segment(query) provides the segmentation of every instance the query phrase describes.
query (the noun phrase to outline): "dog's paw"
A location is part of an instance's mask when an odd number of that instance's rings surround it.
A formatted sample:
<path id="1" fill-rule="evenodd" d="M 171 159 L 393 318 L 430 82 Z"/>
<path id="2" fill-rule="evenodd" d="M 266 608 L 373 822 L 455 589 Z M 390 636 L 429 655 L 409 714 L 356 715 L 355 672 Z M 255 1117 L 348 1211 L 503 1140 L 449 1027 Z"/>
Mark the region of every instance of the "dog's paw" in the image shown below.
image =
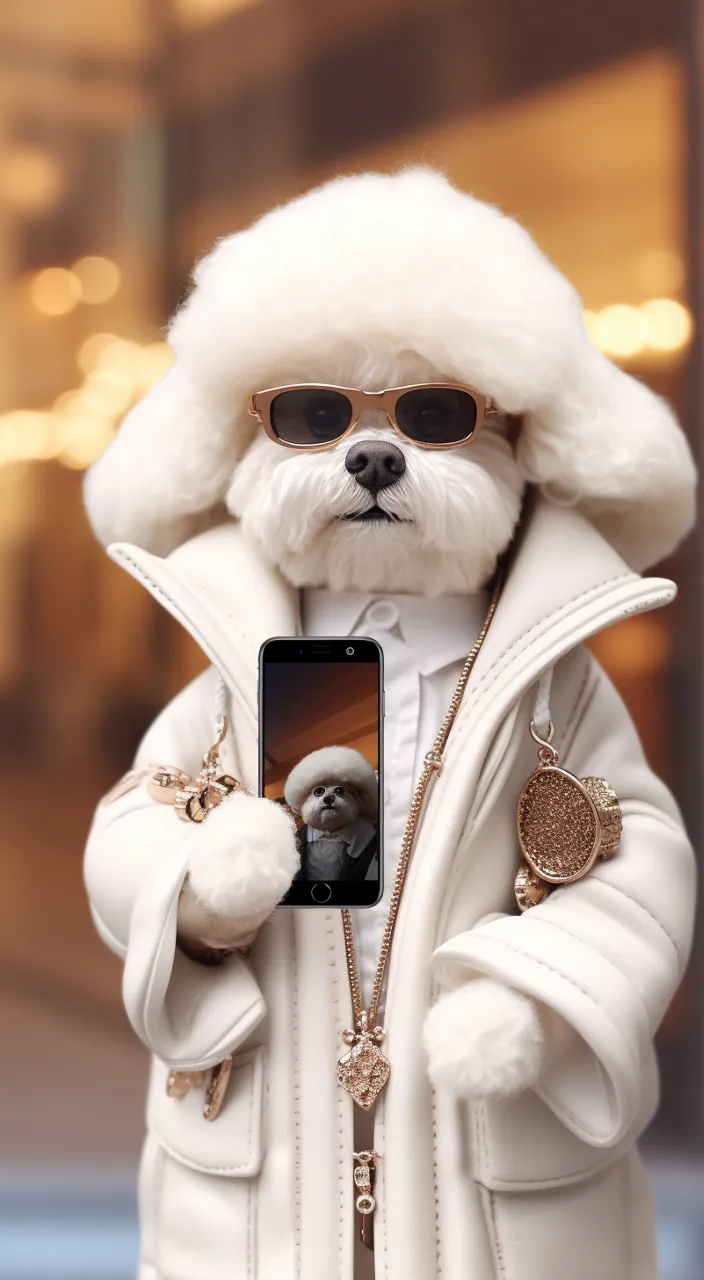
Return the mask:
<path id="1" fill-rule="evenodd" d="M 543 1029 L 535 1004 L 526 996 L 492 979 L 478 979 L 442 996 L 427 1014 L 424 1029 L 424 1042 L 428 1060 L 429 1075 L 433 1084 L 463 1098 L 480 1098 L 492 1095 L 515 1096 L 536 1082 L 544 1061 L 545 1050 Z"/>
<path id="2" fill-rule="evenodd" d="M 256 929 L 270 914 L 287 891 L 299 866 L 293 820 L 277 803 L 236 792 L 226 799 L 189 833 L 191 848 L 187 878 L 179 909 L 179 931 L 192 938 L 197 934 L 217 945 L 240 932 Z"/>

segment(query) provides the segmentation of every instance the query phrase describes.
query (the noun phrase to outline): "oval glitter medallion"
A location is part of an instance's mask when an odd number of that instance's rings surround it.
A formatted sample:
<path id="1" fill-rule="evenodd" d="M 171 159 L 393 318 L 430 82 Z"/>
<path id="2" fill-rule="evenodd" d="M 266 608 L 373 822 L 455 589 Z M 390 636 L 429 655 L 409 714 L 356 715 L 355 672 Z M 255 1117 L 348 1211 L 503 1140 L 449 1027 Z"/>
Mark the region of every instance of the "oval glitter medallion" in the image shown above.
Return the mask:
<path id="1" fill-rule="evenodd" d="M 541 765 L 528 777 L 519 797 L 517 815 L 518 836 L 523 854 L 530 867 L 544 880 L 554 884 L 569 883 L 588 872 L 596 859 L 601 842 L 601 826 L 596 807 L 588 791 L 575 776 L 554 765 Z"/>

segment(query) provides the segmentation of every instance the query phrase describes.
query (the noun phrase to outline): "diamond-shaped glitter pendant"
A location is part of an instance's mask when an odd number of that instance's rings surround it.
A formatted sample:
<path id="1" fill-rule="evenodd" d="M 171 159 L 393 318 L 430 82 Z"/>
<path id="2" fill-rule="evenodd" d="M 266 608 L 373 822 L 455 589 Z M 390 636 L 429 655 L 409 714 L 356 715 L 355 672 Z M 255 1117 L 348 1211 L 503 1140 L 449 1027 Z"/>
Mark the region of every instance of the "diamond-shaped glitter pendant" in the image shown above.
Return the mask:
<path id="1" fill-rule="evenodd" d="M 343 1041 L 352 1047 L 337 1061 L 337 1082 L 349 1092 L 355 1102 L 364 1109 L 369 1109 L 374 1103 L 389 1079 L 391 1066 L 379 1046 L 385 1034 L 380 1025 L 369 1030 L 367 1013 L 362 1012 L 357 1031 L 348 1030 L 343 1033 Z"/>

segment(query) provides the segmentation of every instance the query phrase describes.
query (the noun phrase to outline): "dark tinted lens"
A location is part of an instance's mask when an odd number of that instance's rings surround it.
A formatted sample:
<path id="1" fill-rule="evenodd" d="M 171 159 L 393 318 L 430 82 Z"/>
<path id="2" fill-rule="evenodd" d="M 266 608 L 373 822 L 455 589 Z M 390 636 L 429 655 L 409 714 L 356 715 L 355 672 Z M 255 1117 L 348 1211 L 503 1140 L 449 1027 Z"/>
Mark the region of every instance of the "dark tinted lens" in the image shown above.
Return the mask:
<path id="1" fill-rule="evenodd" d="M 311 388 L 302 388 L 283 392 L 274 398 L 271 407 L 271 422 L 275 433 L 280 440 L 289 444 L 301 446 L 319 445 L 333 442 L 341 436 L 349 426 L 352 415 L 352 405 L 345 395 L 336 391 Z"/>
<path id="2" fill-rule="evenodd" d="M 476 426 L 477 412 L 476 402 L 468 392 L 450 388 L 424 388 L 407 392 L 398 399 L 396 406 L 396 418 L 399 426 L 408 437 L 421 443 L 438 445 L 458 443 L 468 438 Z"/>

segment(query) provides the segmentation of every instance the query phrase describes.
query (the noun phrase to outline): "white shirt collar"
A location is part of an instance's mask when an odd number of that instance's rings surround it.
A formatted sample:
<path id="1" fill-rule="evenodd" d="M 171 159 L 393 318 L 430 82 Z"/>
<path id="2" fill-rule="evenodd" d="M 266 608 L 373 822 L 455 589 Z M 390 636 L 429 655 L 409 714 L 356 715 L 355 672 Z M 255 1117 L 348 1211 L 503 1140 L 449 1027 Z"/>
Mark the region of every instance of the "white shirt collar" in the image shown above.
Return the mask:
<path id="1" fill-rule="evenodd" d="M 325 588 L 304 588 L 302 595 L 302 614 L 304 635 L 348 635 L 354 633 L 355 625 L 361 614 L 375 597 L 369 594 L 335 592 Z"/>
<path id="2" fill-rule="evenodd" d="M 303 594 L 304 635 L 337 635 L 368 634 L 380 640 L 384 632 L 372 625 L 365 629 L 363 615 L 374 600 L 390 600 L 397 606 L 399 617 L 398 628 L 412 652 L 421 675 L 427 676 L 466 656 L 477 638 L 485 613 L 485 602 L 481 594 L 469 596 L 444 596 L 432 599 L 417 595 L 395 595 L 334 592 L 323 588 L 306 588 Z"/>

